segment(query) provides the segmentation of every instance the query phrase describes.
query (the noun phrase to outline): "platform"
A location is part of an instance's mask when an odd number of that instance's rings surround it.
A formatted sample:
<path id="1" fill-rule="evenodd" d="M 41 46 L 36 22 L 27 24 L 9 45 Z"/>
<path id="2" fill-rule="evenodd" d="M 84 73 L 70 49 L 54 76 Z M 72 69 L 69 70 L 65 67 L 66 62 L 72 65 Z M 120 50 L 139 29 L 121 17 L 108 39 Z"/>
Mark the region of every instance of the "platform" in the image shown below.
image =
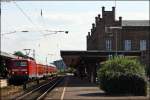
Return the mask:
<path id="1" fill-rule="evenodd" d="M 47 95 L 45 99 L 46 100 L 70 100 L 74 99 L 87 100 L 148 100 L 148 97 L 142 96 L 110 96 L 105 94 L 104 91 L 100 90 L 98 86 L 95 84 L 93 84 L 85 80 L 82 80 L 76 77 L 70 75 L 65 77 L 64 81 L 59 84 L 58 87 L 57 87 L 49 93 Z"/>

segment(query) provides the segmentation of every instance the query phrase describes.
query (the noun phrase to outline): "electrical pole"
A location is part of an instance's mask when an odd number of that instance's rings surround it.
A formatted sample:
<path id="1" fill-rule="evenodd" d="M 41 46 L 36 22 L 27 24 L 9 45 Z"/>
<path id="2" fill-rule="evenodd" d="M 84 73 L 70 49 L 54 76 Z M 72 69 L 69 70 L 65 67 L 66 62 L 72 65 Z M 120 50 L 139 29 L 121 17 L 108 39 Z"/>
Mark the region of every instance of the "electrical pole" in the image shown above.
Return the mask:
<path id="1" fill-rule="evenodd" d="M 118 39 L 117 34 L 117 29 L 115 33 L 116 33 L 115 37 L 116 35 L 116 55 L 117 57 L 118 45 L 118 41 L 117 37 Z"/>
<path id="2" fill-rule="evenodd" d="M 115 9 L 116 7 L 116 0 L 115 1 Z"/>
<path id="3" fill-rule="evenodd" d="M 26 56 L 29 56 L 31 49 L 22 49 L 26 52 Z"/>
<path id="4" fill-rule="evenodd" d="M 33 49 L 33 57 L 35 60 L 35 49 Z"/>

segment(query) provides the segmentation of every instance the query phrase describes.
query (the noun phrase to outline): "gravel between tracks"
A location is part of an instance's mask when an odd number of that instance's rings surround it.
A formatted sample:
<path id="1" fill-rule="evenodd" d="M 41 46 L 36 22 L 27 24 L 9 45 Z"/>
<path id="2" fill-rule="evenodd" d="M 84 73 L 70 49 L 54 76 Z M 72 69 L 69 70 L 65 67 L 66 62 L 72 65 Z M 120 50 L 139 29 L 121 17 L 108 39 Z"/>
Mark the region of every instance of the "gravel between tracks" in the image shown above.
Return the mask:
<path id="1" fill-rule="evenodd" d="M 47 82 L 48 81 L 50 80 L 40 80 L 39 84 L 37 84 L 36 80 L 35 82 L 31 82 L 31 83 L 27 85 L 27 89 L 23 90 L 23 85 L 16 86 L 14 85 L 10 85 L 4 88 L 1 88 L 0 91 L 0 99 L 3 100 L 8 100 L 16 98 L 16 97 L 25 93 L 33 89 L 34 88 L 35 88 Z"/>

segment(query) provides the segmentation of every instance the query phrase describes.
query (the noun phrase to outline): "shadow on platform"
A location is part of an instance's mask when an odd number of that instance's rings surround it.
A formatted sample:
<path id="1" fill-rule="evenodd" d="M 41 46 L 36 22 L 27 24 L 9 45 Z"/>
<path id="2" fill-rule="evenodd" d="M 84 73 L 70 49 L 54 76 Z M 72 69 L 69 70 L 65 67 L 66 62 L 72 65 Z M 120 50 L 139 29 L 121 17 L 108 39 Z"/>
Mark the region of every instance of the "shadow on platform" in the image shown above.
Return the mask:
<path id="1" fill-rule="evenodd" d="M 92 97 L 90 96 L 95 97 L 131 97 L 129 96 L 140 97 L 138 96 L 126 94 L 109 94 L 102 92 L 96 92 L 94 93 L 87 93 L 77 95 L 79 96 L 87 96 Z M 145 96 L 140 96 L 143 97 L 147 97 Z"/>
<path id="2" fill-rule="evenodd" d="M 91 83 L 85 78 L 82 79 L 78 77 L 76 77 L 72 75 L 70 75 L 66 76 L 66 77 L 63 84 L 58 86 L 62 87 L 61 86 L 65 83 L 66 80 L 67 82 L 67 83 L 66 87 L 97 87 L 97 85 L 93 83 Z M 67 78 L 68 78 L 68 79 L 67 80 Z"/>

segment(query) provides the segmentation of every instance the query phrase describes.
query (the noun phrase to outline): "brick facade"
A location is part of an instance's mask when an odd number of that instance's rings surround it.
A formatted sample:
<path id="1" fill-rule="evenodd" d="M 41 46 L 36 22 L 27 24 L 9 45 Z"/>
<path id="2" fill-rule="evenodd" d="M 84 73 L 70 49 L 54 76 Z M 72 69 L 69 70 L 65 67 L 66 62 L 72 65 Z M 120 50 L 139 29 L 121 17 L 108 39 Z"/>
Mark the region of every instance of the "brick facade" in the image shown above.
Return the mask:
<path id="1" fill-rule="evenodd" d="M 144 23 L 136 21 L 127 21 L 132 25 L 128 25 L 128 23 L 124 23 L 124 22 L 128 22 L 122 20 L 122 16 L 121 18 L 120 16 L 118 20 L 115 20 L 115 7 L 112 7 L 112 11 L 105 11 L 105 7 L 102 7 L 102 18 L 100 14 L 96 17 L 95 18 L 95 23 L 92 24 L 92 27 L 91 32 L 88 32 L 87 39 L 87 50 L 103 50 L 107 51 L 108 50 L 106 47 L 106 40 L 111 40 L 111 49 L 112 51 L 117 49 L 118 50 L 125 50 L 125 40 L 131 40 L 131 50 L 140 50 L 140 40 L 146 40 L 146 49 L 149 50 L 149 43 L 150 45 L 149 36 L 149 30 L 150 26 L 147 24 L 144 25 Z M 120 27 L 123 29 L 110 29 L 108 28 L 113 26 L 114 27 Z M 108 30 L 110 31 L 106 31 L 106 29 Z M 132 23 L 133 22 L 135 23 Z"/>

